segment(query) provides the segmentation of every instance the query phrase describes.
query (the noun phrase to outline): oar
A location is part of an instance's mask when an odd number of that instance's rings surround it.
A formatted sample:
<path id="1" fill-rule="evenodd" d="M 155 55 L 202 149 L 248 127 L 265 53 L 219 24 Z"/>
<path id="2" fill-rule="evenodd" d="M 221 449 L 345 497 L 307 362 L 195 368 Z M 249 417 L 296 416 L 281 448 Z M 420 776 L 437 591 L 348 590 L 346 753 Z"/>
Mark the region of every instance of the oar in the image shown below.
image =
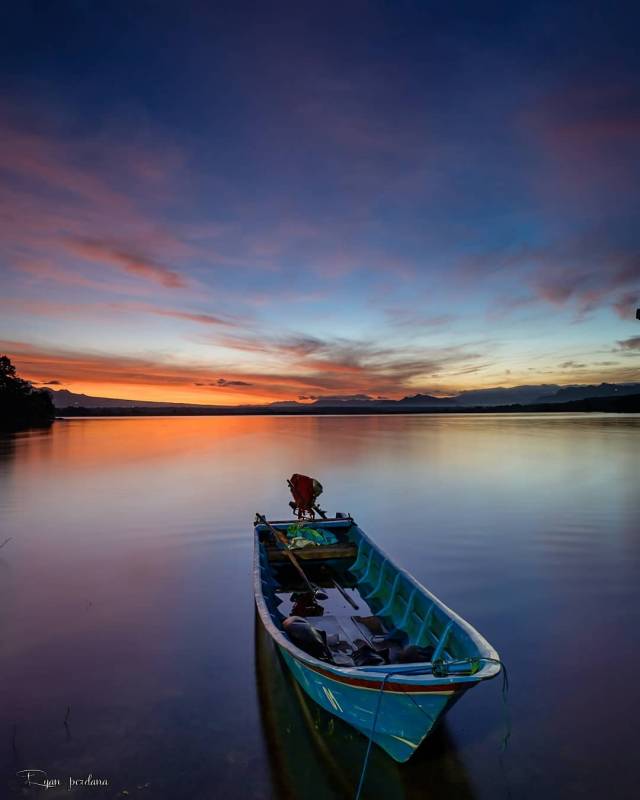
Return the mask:
<path id="1" fill-rule="evenodd" d="M 333 576 L 330 576 L 332 583 L 355 610 L 359 610 L 358 604 L 350 597 L 346 591 L 338 582 Z"/>
<path id="2" fill-rule="evenodd" d="M 306 575 L 295 556 L 289 548 L 287 539 L 284 534 L 269 523 L 264 515 L 256 514 L 256 520 L 267 526 L 272 534 L 283 546 L 285 551 L 291 562 L 302 578 L 315 599 L 326 600 L 329 596 L 311 582 Z"/>

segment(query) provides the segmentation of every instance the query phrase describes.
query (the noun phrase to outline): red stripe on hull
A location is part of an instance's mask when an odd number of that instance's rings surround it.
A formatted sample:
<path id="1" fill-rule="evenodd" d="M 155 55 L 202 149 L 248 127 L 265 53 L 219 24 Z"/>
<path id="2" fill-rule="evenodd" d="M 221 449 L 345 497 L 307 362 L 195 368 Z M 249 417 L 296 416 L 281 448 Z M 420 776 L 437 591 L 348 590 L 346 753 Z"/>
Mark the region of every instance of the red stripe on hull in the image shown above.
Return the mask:
<path id="1" fill-rule="evenodd" d="M 423 693 L 461 692 L 474 686 L 476 682 L 438 684 L 429 686 L 423 685 L 407 684 L 388 681 L 384 683 L 384 691 L 399 692 L 416 694 Z M 324 669 L 318 667 L 305 664 L 306 668 L 318 673 L 337 682 L 368 689 L 375 690 L 380 690 L 383 681 L 373 681 L 339 675 Z"/>

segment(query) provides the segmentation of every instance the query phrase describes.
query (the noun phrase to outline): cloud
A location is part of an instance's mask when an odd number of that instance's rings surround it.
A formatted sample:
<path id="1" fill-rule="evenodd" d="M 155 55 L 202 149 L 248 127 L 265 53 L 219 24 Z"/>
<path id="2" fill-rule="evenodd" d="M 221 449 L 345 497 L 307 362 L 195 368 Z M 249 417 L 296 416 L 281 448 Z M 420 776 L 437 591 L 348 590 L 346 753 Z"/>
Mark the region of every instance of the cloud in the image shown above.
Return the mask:
<path id="1" fill-rule="evenodd" d="M 200 313 L 184 312 L 173 310 L 154 308 L 148 308 L 149 312 L 157 315 L 171 317 L 200 323 L 208 325 L 227 325 L 231 322 L 210 314 Z"/>
<path id="2" fill-rule="evenodd" d="M 556 305 L 563 305 L 573 301 L 582 314 L 604 305 L 609 306 L 613 305 L 612 296 L 622 288 L 640 282 L 640 258 L 619 251 L 602 249 L 597 253 L 583 252 L 579 247 L 571 254 L 548 254 L 548 259 L 538 262 L 538 269 L 532 280 L 533 289 L 540 298 Z"/>
<path id="3" fill-rule="evenodd" d="M 94 290 L 100 293 L 145 296 L 149 294 L 149 288 L 147 284 L 135 285 L 126 281 L 116 282 L 100 277 L 90 277 L 68 268 L 60 266 L 52 260 L 47 258 L 19 258 L 13 262 L 14 269 L 28 277 L 38 284 L 45 282 Z M 48 301 L 35 301 L 45 306 Z"/>
<path id="4" fill-rule="evenodd" d="M 189 171 L 182 151 L 147 132 L 137 135 L 112 125 L 97 135 L 80 138 L 64 129 L 54 112 L 48 119 L 46 106 L 38 108 L 39 127 L 24 123 L 20 102 L 0 104 L 0 173 L 0 220 L 1 254 L 3 262 L 38 278 L 101 292 L 141 295 L 159 286 L 176 292 L 196 283 L 186 272 L 194 259 L 212 265 L 216 257 L 210 243 L 222 230 L 214 221 L 177 221 L 170 210 L 177 193 L 187 191 Z M 119 281 L 103 267 L 110 267 L 131 279 Z"/>
<path id="5" fill-rule="evenodd" d="M 262 343 L 263 350 L 271 358 L 261 363 L 260 369 L 231 369 L 223 363 L 181 364 L 172 359 L 124 356 L 36 347 L 23 342 L 0 342 L 1 345 L 30 380 L 49 380 L 53 370 L 65 384 L 114 384 L 136 388 L 150 386 L 175 390 L 196 385 L 198 389 L 237 389 L 262 398 L 287 399 L 300 395 L 349 394 L 382 394 L 397 397 L 421 387 L 426 379 L 458 374 L 473 369 L 473 362 L 480 356 L 460 348 L 434 348 L 430 350 L 380 347 L 367 343 L 347 340 L 329 341 L 292 336 L 281 340 Z M 214 370 L 219 373 L 224 371 L 225 377 L 212 380 L 210 376 Z M 260 347 L 258 340 L 251 342 L 252 352 Z M 313 355 L 307 354 L 310 347 Z"/>
<path id="6" fill-rule="evenodd" d="M 492 315 L 500 317 L 519 308 L 524 308 L 541 301 L 560 307 L 573 305 L 581 316 L 600 307 L 612 307 L 620 316 L 628 317 L 634 309 L 634 302 L 640 292 L 640 260 L 640 256 L 636 250 L 619 242 L 613 232 L 598 228 L 582 236 L 560 237 L 557 241 L 544 246 L 494 250 L 463 258 L 458 265 L 458 273 L 464 281 L 493 277 L 501 283 L 516 278 L 518 282 L 518 295 L 512 295 L 501 292 L 493 304 Z M 529 291 L 528 295 L 521 292 L 523 284 Z"/>
<path id="7" fill-rule="evenodd" d="M 300 355 L 292 356 L 285 338 L 279 351 L 273 342 L 265 342 L 269 357 L 260 361 L 260 366 L 243 369 L 230 365 L 235 360 L 195 363 L 184 363 L 164 355 L 134 357 L 42 347 L 19 341 L 0 341 L 0 351 L 7 353 L 25 380 L 50 382 L 52 373 L 71 390 L 101 396 L 202 403 L 232 403 L 265 402 L 296 398 L 312 400 L 328 396 L 383 396 L 392 399 L 415 393 L 453 394 L 463 388 L 456 377 L 490 369 L 492 365 L 481 359 L 481 354 L 465 348 L 405 348 L 379 347 L 366 343 L 341 340 L 317 341 L 313 359 Z M 610 368 L 580 374 L 586 381 L 627 381 L 637 379 L 637 368 L 614 365 Z M 636 337 L 625 345 L 629 355 L 637 351 L 639 346 Z M 223 373 L 225 377 L 211 378 L 212 374 Z"/>
<path id="8" fill-rule="evenodd" d="M 465 374 L 485 368 L 487 364 L 468 363 L 477 361 L 483 356 L 463 346 L 440 347 L 382 346 L 372 342 L 341 338 L 325 339 L 293 333 L 282 337 L 225 336 L 215 340 L 226 347 L 261 354 L 268 358 L 274 358 L 311 386 L 318 389 L 337 389 L 351 393 L 398 393 L 413 387 L 416 381 L 446 374 L 456 375 Z"/>
<path id="9" fill-rule="evenodd" d="M 640 289 L 634 291 L 630 291 L 620 295 L 613 304 L 615 310 L 621 319 L 631 319 L 635 318 L 636 309 L 640 303 Z"/>
<path id="10" fill-rule="evenodd" d="M 123 315 L 136 319 L 141 313 L 182 320 L 212 327 L 230 327 L 241 326 L 245 329 L 249 323 L 247 319 L 223 315 L 217 315 L 209 313 L 168 308 L 144 302 L 87 302 L 65 303 L 46 300 L 31 301 L 18 298 L 0 298 L 0 308 L 10 312 L 54 318 L 59 318 L 64 320 L 79 319 L 113 318 L 115 314 L 120 322 Z M 45 276 L 47 271 L 35 270 L 33 274 Z"/>
<path id="11" fill-rule="evenodd" d="M 243 387 L 252 386 L 253 384 L 245 381 L 239 380 L 228 380 L 220 378 L 215 381 L 205 382 L 197 382 L 193 385 L 201 387 L 207 386 L 212 387 Z"/>
<path id="12" fill-rule="evenodd" d="M 523 136 L 535 149 L 539 157 L 538 169 L 530 171 L 532 184 L 546 203 L 553 207 L 563 206 L 566 214 L 566 201 L 571 201 L 574 211 L 605 209 L 613 199 L 618 206 L 621 199 L 634 193 L 638 174 L 636 169 L 640 131 L 640 115 L 638 111 L 638 90 L 636 84 L 619 80 L 612 84 L 572 82 L 540 99 L 538 105 L 521 116 L 520 121 Z"/>
<path id="13" fill-rule="evenodd" d="M 228 380 L 221 378 L 216 381 L 216 385 L 221 386 L 251 386 L 254 385 L 246 381 L 236 380 Z"/>
<path id="14" fill-rule="evenodd" d="M 416 264 L 397 251 L 386 254 L 367 240 L 366 220 L 345 220 L 341 211 L 324 211 L 320 217 L 306 209 L 273 213 L 281 205 L 270 200 L 268 209 L 259 201 L 237 200 L 221 224 L 210 209 L 203 211 L 198 188 L 209 187 L 219 178 L 201 171 L 195 177 L 185 153 L 163 141 L 150 142 L 133 134 L 131 143 L 125 140 L 122 130 L 112 125 L 106 133 L 78 140 L 58 125 L 46 133 L 34 132 L 33 126 L 8 122 L 0 125 L 0 170 L 5 178 L 0 185 L 0 233 L 6 262 L 49 281 L 100 292 L 140 295 L 158 286 L 175 291 L 193 288 L 201 274 L 208 278 L 227 268 L 216 289 L 245 304 L 272 303 L 277 288 L 280 300 L 314 302 L 327 298 L 327 286 L 359 270 L 378 275 L 415 275 Z M 241 274 L 265 274 L 275 276 L 266 287 L 258 281 L 241 283 Z M 120 281 L 92 265 L 106 266 L 138 281 Z M 5 119 L 17 118 L 18 113 L 4 104 Z M 179 217 L 171 204 L 179 195 L 182 208 Z M 39 131 L 46 130 L 46 109 L 40 109 L 43 122 Z M 215 185 L 218 191 L 229 191 L 229 187 Z M 213 217 L 201 221 L 203 212 Z"/>
<path id="15" fill-rule="evenodd" d="M 640 336 L 635 336 L 627 339 L 618 341 L 619 348 L 622 350 L 632 351 L 635 350 L 640 350 Z"/>
<path id="16" fill-rule="evenodd" d="M 148 313 L 160 316 L 188 321 L 210 326 L 230 326 L 237 325 L 240 321 L 236 318 L 201 312 L 184 311 L 177 309 L 172 309 L 161 307 L 146 303 L 114 303 L 108 305 L 113 309 L 118 310 Z"/>
<path id="17" fill-rule="evenodd" d="M 62 382 L 58 380 L 52 380 L 44 382 L 43 381 L 42 385 L 62 385 Z"/>
<path id="18" fill-rule="evenodd" d="M 107 182 L 79 163 L 81 148 L 76 148 L 75 155 L 62 142 L 11 126 L 5 121 L 0 129 L 0 169 L 25 183 L 32 183 L 60 193 L 75 201 L 82 201 L 97 204 L 104 208 L 122 205 L 128 210 L 131 206 L 130 201 L 109 187 Z M 3 118 L 7 118 L 7 109 L 3 106 Z"/>
<path id="19" fill-rule="evenodd" d="M 119 244 L 106 241 L 86 239 L 68 239 L 67 248 L 73 253 L 83 259 L 112 265 L 130 274 L 155 282 L 167 288 L 176 289 L 184 288 L 188 285 L 186 279 L 174 270 L 170 269 L 139 253 L 128 249 Z"/>
<path id="20" fill-rule="evenodd" d="M 582 369 L 587 367 L 587 365 L 583 363 L 578 363 L 572 360 L 568 360 L 558 365 L 560 369 Z"/>

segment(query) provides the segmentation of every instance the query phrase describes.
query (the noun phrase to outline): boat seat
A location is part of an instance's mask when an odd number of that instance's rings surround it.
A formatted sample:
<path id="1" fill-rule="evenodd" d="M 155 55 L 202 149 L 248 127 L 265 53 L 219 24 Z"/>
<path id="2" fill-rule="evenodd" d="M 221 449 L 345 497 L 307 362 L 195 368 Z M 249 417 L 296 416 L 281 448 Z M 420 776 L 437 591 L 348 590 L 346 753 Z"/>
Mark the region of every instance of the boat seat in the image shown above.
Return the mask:
<path id="1" fill-rule="evenodd" d="M 337 559 L 346 559 L 353 560 L 356 556 L 357 550 L 356 545 L 350 543 L 346 544 L 341 542 L 330 545 L 324 545 L 312 546 L 291 550 L 297 559 L 301 561 Z M 273 545 L 266 545 L 265 549 L 270 562 L 279 562 L 288 561 L 287 553 L 282 549 Z"/>

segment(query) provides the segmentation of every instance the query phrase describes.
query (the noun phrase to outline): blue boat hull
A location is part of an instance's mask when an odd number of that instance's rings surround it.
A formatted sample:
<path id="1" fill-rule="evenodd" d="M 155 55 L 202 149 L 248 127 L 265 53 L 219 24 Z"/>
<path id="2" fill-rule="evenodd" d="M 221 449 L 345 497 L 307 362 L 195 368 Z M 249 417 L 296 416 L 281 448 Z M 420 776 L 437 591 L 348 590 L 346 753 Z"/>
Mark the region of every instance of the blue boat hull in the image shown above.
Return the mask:
<path id="1" fill-rule="evenodd" d="M 305 663 L 296 659 L 284 648 L 279 645 L 279 650 L 291 673 L 302 688 L 312 699 L 329 712 L 347 722 L 366 736 L 370 736 L 378 703 L 380 702 L 373 741 L 398 762 L 404 762 L 409 759 L 440 718 L 467 689 L 441 687 L 441 691 L 417 692 L 383 690 L 383 696 L 380 701 L 380 683 L 370 684 L 369 688 L 346 683 L 337 676 L 332 676 L 308 667 Z"/>

